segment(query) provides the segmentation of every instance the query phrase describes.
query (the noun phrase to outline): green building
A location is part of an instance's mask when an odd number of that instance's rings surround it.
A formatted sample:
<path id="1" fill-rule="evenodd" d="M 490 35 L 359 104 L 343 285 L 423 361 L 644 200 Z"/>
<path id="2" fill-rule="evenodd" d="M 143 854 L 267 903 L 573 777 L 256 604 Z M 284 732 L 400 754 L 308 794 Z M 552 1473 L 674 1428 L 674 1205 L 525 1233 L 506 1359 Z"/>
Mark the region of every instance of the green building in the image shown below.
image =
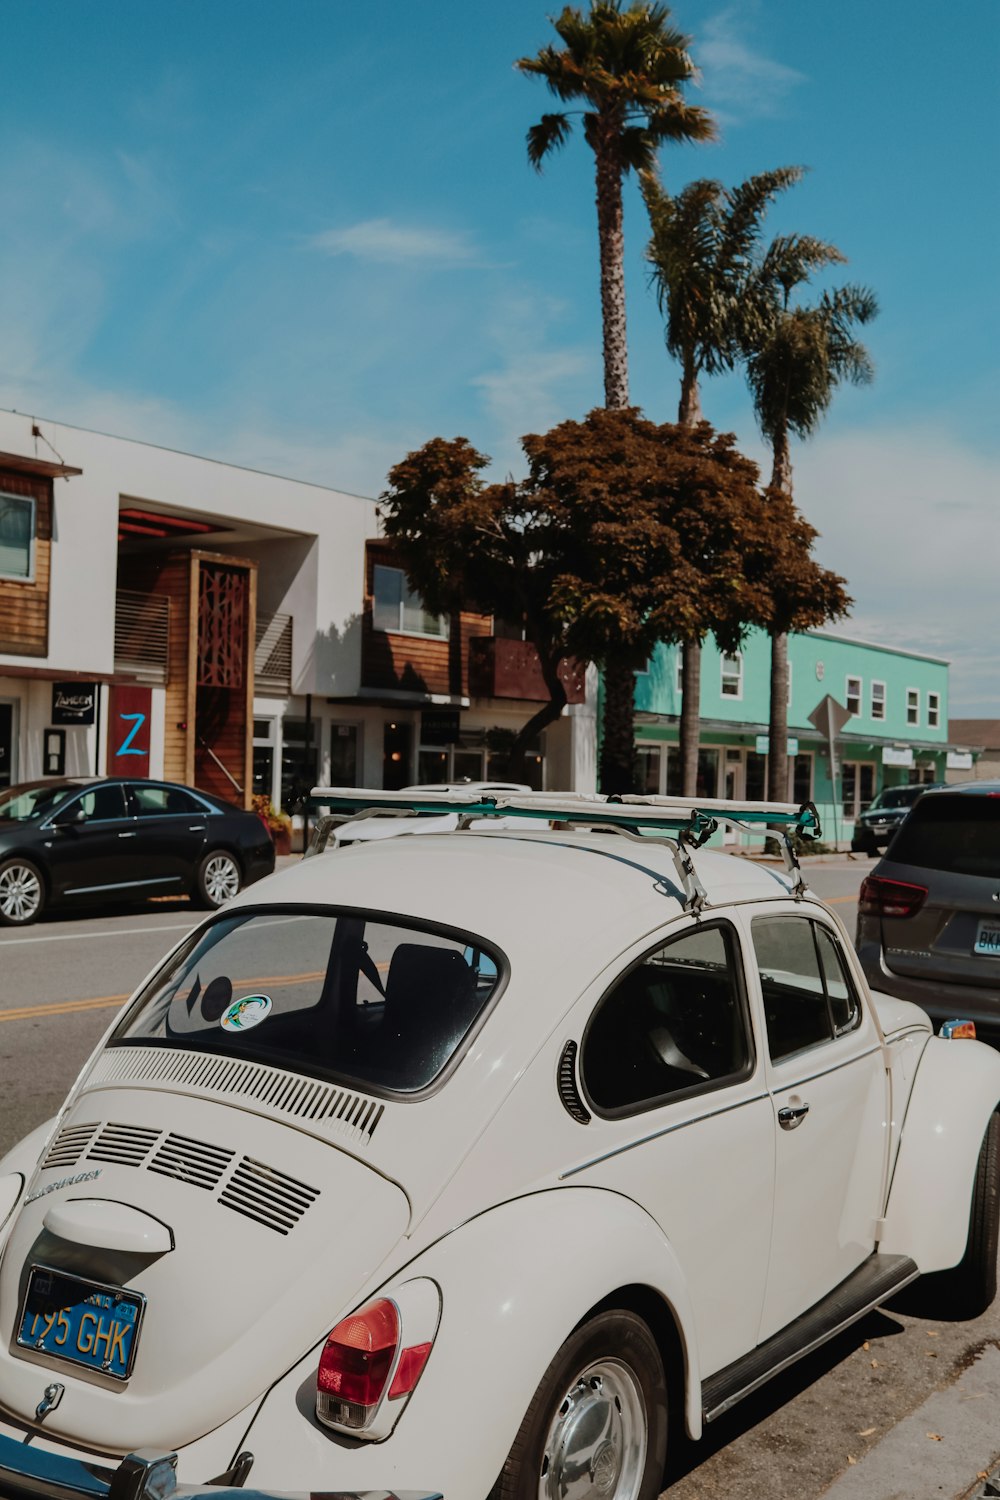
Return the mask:
<path id="1" fill-rule="evenodd" d="M 822 631 L 790 635 L 788 799 L 817 803 L 827 840 L 842 843 L 850 838 L 855 819 L 883 787 L 916 782 L 944 782 L 946 770 L 972 772 L 971 755 L 948 745 L 948 661 L 922 653 L 874 644 Z M 755 630 L 735 656 L 722 654 L 710 637 L 702 651 L 698 791 L 701 796 L 764 801 L 766 786 L 770 645 L 768 635 Z M 660 646 L 636 682 L 636 738 L 640 754 L 641 790 L 673 796 L 680 792 L 678 738 L 682 685 L 680 647 Z M 851 715 L 836 739 L 836 768 L 832 777 L 828 738 L 809 718 L 828 694 Z"/>

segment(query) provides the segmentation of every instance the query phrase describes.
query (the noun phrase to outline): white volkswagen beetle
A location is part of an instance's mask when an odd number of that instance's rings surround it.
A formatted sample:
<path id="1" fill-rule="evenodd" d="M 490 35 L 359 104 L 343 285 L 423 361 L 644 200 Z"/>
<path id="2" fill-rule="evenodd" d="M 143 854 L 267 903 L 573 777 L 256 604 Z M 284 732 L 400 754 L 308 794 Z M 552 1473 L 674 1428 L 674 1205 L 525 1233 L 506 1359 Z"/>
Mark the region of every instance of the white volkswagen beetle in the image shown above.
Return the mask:
<path id="1" fill-rule="evenodd" d="M 809 828 L 810 809 L 513 795 L 391 794 L 324 789 L 323 801 L 352 814 L 387 807 L 461 815 L 457 831 L 358 844 L 254 885 L 185 938 L 137 991 L 89 1062 L 55 1123 L 25 1140 L 0 1167 L 0 1442 L 102 1463 L 141 1448 L 177 1451 L 179 1479 L 289 1490 L 441 1490 L 447 1500 L 649 1500 L 659 1492 L 670 1433 L 701 1429 L 771 1376 L 923 1273 L 929 1297 L 971 1316 L 991 1302 L 997 1275 L 1000 1056 L 975 1041 L 935 1038 L 922 1010 L 869 992 L 837 918 L 805 889 L 792 856 L 784 871 L 696 845 L 723 818 Z M 462 827 L 494 811 L 538 819 L 537 829 Z"/>

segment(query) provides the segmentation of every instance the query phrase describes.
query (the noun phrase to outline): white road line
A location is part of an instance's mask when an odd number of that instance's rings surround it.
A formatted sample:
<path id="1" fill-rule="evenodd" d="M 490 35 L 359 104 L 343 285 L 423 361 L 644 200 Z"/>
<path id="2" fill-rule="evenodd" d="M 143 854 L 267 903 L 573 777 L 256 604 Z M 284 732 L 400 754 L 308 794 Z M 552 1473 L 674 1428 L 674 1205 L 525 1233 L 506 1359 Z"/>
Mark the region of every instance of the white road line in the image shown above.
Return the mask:
<path id="1" fill-rule="evenodd" d="M 0 951 L 7 946 L 15 946 L 55 941 L 70 940 L 77 941 L 88 938 L 103 938 L 165 932 L 176 930 L 192 930 L 200 919 L 195 919 L 191 923 L 177 924 L 166 924 L 159 926 L 136 928 L 127 928 L 109 931 L 56 934 L 17 939 L 0 939 Z"/>

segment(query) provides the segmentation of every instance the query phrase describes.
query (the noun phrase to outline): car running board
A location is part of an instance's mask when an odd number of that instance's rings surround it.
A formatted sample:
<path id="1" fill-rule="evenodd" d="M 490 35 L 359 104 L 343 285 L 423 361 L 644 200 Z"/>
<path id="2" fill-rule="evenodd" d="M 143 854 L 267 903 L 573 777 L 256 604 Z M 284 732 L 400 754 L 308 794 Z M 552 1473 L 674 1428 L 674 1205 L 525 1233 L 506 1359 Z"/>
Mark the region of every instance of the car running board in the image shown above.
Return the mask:
<path id="1" fill-rule="evenodd" d="M 796 1361 L 805 1356 L 909 1284 L 919 1275 L 917 1266 L 910 1257 L 874 1253 L 830 1294 L 812 1308 L 749 1353 L 705 1380 L 702 1385 L 703 1420 L 707 1425 Z"/>

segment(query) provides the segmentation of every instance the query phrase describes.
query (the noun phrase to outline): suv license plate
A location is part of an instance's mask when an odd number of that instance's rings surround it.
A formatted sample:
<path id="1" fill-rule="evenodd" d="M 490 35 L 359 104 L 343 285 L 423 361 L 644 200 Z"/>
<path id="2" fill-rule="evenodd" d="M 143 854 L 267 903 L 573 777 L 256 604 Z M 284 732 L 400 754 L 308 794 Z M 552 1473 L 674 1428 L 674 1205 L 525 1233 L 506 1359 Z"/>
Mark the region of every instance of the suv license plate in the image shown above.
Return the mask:
<path id="1" fill-rule="evenodd" d="M 979 954 L 1000 957 L 1000 921 L 992 919 L 980 919 L 978 930 L 974 946 L 974 953 Z"/>
<path id="2" fill-rule="evenodd" d="M 132 1371 L 145 1297 L 140 1293 L 81 1279 L 37 1264 L 30 1269 L 28 1286 L 18 1328 L 17 1345 L 126 1381 Z"/>

